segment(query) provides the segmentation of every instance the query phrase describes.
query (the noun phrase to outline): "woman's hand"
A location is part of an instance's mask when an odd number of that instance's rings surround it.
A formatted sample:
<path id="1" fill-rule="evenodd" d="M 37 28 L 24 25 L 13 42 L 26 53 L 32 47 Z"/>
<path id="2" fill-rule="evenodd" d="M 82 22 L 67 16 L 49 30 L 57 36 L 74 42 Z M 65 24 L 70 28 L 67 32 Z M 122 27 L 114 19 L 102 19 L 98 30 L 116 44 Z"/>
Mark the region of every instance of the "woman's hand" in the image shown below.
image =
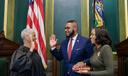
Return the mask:
<path id="1" fill-rule="evenodd" d="M 90 72 L 90 67 L 88 66 L 84 66 L 86 67 L 84 67 L 78 69 L 80 70 L 74 71 L 81 74 L 88 74 L 89 70 Z"/>
<path id="2" fill-rule="evenodd" d="M 31 48 L 30 46 L 30 50 L 32 53 L 35 47 L 35 43 L 33 39 L 32 35 L 30 35 L 30 44 Z"/>
<path id="3" fill-rule="evenodd" d="M 86 65 L 87 64 L 83 62 L 79 62 L 73 66 L 72 70 L 78 73 L 82 74 L 86 74 L 92 69 L 90 67 Z"/>
<path id="4" fill-rule="evenodd" d="M 72 70 L 75 71 L 77 71 L 81 68 L 86 66 L 86 63 L 85 63 L 81 61 L 82 62 L 79 62 L 73 66 Z"/>

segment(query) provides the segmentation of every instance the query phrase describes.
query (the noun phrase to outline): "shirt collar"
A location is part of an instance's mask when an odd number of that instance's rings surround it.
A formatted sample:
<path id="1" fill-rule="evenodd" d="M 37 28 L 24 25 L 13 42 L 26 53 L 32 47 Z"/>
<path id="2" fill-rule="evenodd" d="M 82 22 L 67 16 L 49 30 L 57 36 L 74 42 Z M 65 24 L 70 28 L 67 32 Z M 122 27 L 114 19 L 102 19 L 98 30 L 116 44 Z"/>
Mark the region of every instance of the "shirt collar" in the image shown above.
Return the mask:
<path id="1" fill-rule="evenodd" d="M 78 35 L 77 33 L 72 39 L 75 40 L 76 40 L 76 39 Z"/>

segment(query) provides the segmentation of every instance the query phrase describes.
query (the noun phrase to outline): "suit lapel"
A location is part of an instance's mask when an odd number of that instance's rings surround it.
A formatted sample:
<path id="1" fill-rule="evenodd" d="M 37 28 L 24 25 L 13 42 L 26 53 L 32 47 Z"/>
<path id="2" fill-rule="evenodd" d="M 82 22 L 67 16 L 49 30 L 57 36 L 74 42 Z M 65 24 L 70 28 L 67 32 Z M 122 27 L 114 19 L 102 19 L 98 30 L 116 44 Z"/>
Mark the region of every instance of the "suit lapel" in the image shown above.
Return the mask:
<path id="1" fill-rule="evenodd" d="M 71 56 L 70 61 L 74 58 L 75 54 L 74 54 L 79 47 L 80 43 L 79 45 L 80 41 L 79 42 L 80 38 L 79 33 L 78 35 L 75 42 L 72 52 Z"/>

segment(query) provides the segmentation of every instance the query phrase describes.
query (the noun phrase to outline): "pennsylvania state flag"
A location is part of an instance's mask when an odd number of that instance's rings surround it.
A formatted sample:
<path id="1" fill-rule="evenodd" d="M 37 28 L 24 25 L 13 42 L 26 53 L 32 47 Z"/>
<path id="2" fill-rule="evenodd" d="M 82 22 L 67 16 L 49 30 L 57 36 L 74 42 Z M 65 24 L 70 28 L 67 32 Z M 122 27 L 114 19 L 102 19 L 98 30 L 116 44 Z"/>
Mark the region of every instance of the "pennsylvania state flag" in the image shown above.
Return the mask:
<path id="1" fill-rule="evenodd" d="M 94 11 L 95 17 L 95 21 L 94 19 L 95 23 L 94 21 L 95 25 L 94 23 L 95 27 L 103 27 L 104 25 L 104 19 L 103 6 L 103 0 L 95 0 L 94 3 L 95 7 L 94 5 L 95 8 Z"/>

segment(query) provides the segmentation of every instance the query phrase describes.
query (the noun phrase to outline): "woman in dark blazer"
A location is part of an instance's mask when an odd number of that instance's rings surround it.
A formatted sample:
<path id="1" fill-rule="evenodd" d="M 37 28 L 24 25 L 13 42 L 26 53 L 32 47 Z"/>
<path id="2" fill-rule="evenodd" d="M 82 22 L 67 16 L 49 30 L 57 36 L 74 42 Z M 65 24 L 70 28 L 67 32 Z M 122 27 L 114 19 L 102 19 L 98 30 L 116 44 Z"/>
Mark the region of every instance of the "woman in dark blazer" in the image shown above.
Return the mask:
<path id="1" fill-rule="evenodd" d="M 95 28 L 93 29 L 92 29 L 90 37 L 92 44 L 94 44 L 95 48 L 94 46 L 94 53 L 92 57 L 89 59 L 84 61 L 86 62 L 82 65 L 81 63 L 83 62 L 81 62 L 77 63 L 73 68 L 74 71 L 78 73 L 84 74 L 88 74 L 92 76 L 113 76 L 113 58 L 111 46 L 111 40 L 106 30 L 104 29 Z M 92 67 L 87 66 L 89 65 Z"/>

